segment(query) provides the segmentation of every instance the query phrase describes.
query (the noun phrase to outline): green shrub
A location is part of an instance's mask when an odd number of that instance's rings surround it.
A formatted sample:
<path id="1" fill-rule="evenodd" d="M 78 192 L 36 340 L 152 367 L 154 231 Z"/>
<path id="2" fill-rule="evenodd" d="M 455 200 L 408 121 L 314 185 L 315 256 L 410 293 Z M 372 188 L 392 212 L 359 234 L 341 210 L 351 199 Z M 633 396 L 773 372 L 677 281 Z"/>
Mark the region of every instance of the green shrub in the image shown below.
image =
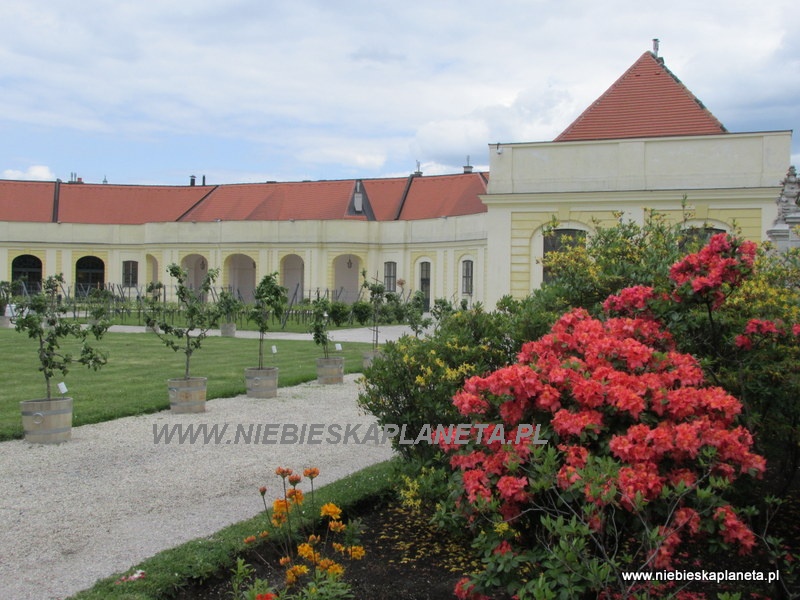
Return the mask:
<path id="1" fill-rule="evenodd" d="M 330 303 L 329 314 L 330 321 L 336 326 L 341 326 L 347 322 L 350 316 L 350 306 L 343 302 L 339 301 L 334 301 Z"/>
<path id="2" fill-rule="evenodd" d="M 392 322 L 403 323 L 406 319 L 406 307 L 401 298 L 397 293 L 389 292 L 385 294 L 386 308 L 391 314 L 391 316 L 387 322 L 392 323 Z"/>
<path id="3" fill-rule="evenodd" d="M 452 404 L 452 397 L 467 377 L 494 369 L 511 361 L 518 349 L 507 331 L 507 315 L 500 313 L 487 313 L 478 306 L 469 310 L 452 312 L 442 319 L 436 332 L 428 338 L 413 338 L 407 335 L 395 342 L 386 342 L 382 352 L 364 372 L 364 385 L 359 397 L 359 406 L 376 417 L 381 425 L 390 424 L 407 427 L 406 437 L 416 437 L 424 425 L 450 424 L 457 423 L 458 416 Z M 441 455 L 437 447 L 426 444 L 400 445 L 395 437 L 392 446 L 407 458 L 414 458 L 424 463 Z"/>
<path id="4" fill-rule="evenodd" d="M 354 302 L 351 307 L 352 318 L 361 325 L 367 324 L 372 318 L 372 307 L 369 302 L 363 301 Z"/>
<path id="5" fill-rule="evenodd" d="M 570 246 L 548 254 L 541 262 L 552 274 L 552 280 L 546 286 L 554 288 L 553 294 L 559 297 L 571 307 L 582 307 L 597 315 L 602 313 L 601 303 L 609 296 L 624 288 L 636 285 L 647 285 L 661 288 L 668 285 L 670 267 L 689 251 L 696 250 L 701 244 L 705 230 L 686 226 L 686 221 L 691 215 L 686 211 L 682 222 L 671 222 L 662 214 L 652 210 L 646 212 L 643 224 L 624 219 L 622 212 L 617 214 L 617 221 L 613 226 L 604 227 L 595 222 L 595 232 L 586 238 L 586 243 Z M 555 236 L 557 222 L 553 222 L 553 230 Z"/>

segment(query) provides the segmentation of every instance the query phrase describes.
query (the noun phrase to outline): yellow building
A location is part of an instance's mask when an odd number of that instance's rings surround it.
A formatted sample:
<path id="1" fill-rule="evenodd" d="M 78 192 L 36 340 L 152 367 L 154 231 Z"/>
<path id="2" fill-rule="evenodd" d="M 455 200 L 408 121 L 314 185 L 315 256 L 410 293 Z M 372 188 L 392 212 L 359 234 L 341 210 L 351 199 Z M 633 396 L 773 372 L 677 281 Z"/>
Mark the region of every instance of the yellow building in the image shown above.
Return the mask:
<path id="1" fill-rule="evenodd" d="M 147 282 L 165 278 L 165 267 L 174 261 L 183 265 L 197 282 L 209 268 L 221 268 L 221 284 L 235 290 L 247 301 L 261 276 L 277 271 L 294 300 L 325 294 L 350 303 L 359 296 L 361 270 L 383 281 L 391 292 L 422 290 L 427 298 L 478 301 L 491 306 L 506 293 L 521 298 L 543 281 L 540 259 L 547 250 L 542 229 L 555 217 L 566 232 L 591 231 L 594 222 L 609 224 L 618 211 L 639 222 L 649 208 L 680 218 L 684 196 L 697 224 L 729 231 L 735 223 L 746 237 L 761 241 L 776 219 L 780 185 L 790 163 L 791 131 L 730 133 L 651 52 L 646 52 L 595 102 L 553 142 L 491 144 L 488 148 L 491 176 L 465 168 L 462 174 L 429 177 L 417 172 L 406 178 L 220 185 L 157 186 L 126 186 L 84 183 L 0 181 L 0 280 L 22 279 L 33 285 L 49 274 L 63 273 L 73 294 L 103 284 L 128 297 L 141 292 Z"/>

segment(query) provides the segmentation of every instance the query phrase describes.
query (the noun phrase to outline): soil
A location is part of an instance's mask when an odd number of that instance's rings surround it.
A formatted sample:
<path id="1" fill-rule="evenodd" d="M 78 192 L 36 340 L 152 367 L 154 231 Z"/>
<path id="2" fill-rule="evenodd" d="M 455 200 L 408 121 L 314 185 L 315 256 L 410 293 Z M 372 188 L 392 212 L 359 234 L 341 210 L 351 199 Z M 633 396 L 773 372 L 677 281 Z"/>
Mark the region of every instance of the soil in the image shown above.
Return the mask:
<path id="1" fill-rule="evenodd" d="M 454 585 L 465 575 L 479 569 L 479 563 L 470 556 L 468 541 L 444 534 L 429 525 L 427 515 L 408 510 L 395 500 L 374 506 L 359 515 L 363 526 L 361 542 L 366 552 L 364 560 L 347 562 L 344 580 L 350 584 L 355 600 L 454 600 Z M 696 571 L 702 568 L 709 570 L 721 569 L 739 571 L 774 570 L 775 566 L 763 551 L 747 556 L 730 553 L 710 552 L 708 546 L 688 545 L 680 557 L 676 568 Z M 783 550 L 800 557 L 800 497 L 791 495 L 771 528 L 789 542 Z M 705 598 L 716 598 L 718 593 L 740 592 L 742 600 L 789 598 L 780 592 L 773 595 L 761 584 L 694 583 L 687 590 L 706 594 Z M 268 546 L 256 552 L 251 552 L 243 557 L 255 570 L 255 576 L 276 583 L 282 583 L 285 572 L 278 564 L 280 553 L 274 548 Z M 177 595 L 178 600 L 231 600 L 230 575 L 185 588 Z"/>
<path id="2" fill-rule="evenodd" d="M 450 600 L 455 598 L 453 591 L 456 584 L 466 573 L 476 569 L 477 565 L 469 554 L 469 542 L 445 535 L 428 524 L 428 515 L 409 511 L 396 501 L 389 502 L 359 515 L 363 529 L 360 542 L 365 549 L 365 559 L 346 562 L 345 581 L 349 583 L 355 600 Z M 180 591 L 177 600 L 231 600 L 230 576 L 201 583 L 193 584 Z M 278 565 L 279 553 L 275 548 L 247 553 L 244 558 L 255 570 L 255 576 L 276 583 L 282 582 L 285 574 L 284 568 Z"/>

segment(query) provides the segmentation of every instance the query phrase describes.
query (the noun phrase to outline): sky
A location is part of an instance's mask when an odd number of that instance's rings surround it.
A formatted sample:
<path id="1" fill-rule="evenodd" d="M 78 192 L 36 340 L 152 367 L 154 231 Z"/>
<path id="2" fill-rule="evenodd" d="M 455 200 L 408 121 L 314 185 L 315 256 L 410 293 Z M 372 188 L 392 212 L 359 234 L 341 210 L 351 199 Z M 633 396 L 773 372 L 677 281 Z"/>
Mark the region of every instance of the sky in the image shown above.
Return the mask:
<path id="1" fill-rule="evenodd" d="M 489 143 L 551 141 L 659 39 L 659 53 L 666 65 L 732 133 L 793 129 L 792 165 L 800 162 L 800 45 L 795 0 L 674 0 L 648 3 L 637 0 L 412 0 L 388 2 L 381 0 L 80 0 L 1 0 L 0 15 L 0 179 L 69 180 L 75 176 L 92 183 L 187 185 L 192 174 L 210 184 L 406 176 L 419 168 L 427 175 L 461 172 L 467 161 L 478 170 L 488 170 Z"/>

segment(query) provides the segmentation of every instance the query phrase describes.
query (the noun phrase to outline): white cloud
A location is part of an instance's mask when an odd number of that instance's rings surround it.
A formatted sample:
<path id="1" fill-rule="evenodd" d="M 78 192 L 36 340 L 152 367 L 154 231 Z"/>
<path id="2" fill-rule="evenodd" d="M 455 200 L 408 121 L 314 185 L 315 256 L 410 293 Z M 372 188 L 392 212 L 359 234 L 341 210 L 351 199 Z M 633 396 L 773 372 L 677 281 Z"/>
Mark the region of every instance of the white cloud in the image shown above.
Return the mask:
<path id="1" fill-rule="evenodd" d="M 56 179 L 56 177 L 49 167 L 42 165 L 32 165 L 24 171 L 9 169 L 2 171 L 2 179 L 23 180 L 52 181 Z"/>
<path id="2" fill-rule="evenodd" d="M 99 135 L 114 139 L 119 147 L 115 180 L 132 180 L 168 167 L 161 152 L 141 152 L 137 163 L 123 148 L 133 141 L 179 149 L 178 138 L 191 139 L 191 154 L 222 138 L 249 148 L 257 145 L 267 168 L 280 180 L 300 171 L 313 178 L 365 168 L 368 176 L 413 169 L 415 160 L 459 167 L 468 153 L 475 163 L 486 159 L 487 143 L 551 140 L 626 70 L 659 37 L 666 64 L 731 130 L 800 129 L 800 88 L 797 37 L 791 28 L 795 0 L 706 0 L 674 0 L 667 4 L 643 4 L 636 0 L 580 1 L 496 0 L 490 11 L 478 0 L 376 4 L 363 0 L 278 2 L 273 0 L 173 0 L 169 2 L 112 2 L 85 0 L 78 11 L 57 0 L 2 0 L 0 19 L 13 25 L 0 39 L 0 133 L 20 129 L 19 139 L 4 135 L 0 164 L 18 164 L 25 155 L 47 162 L 57 171 L 108 169 L 85 151 Z M 223 164 L 211 165 L 220 173 L 250 172 L 234 150 Z M 34 139 L 54 142 L 16 151 Z M 280 163 L 284 174 L 271 170 Z"/>

